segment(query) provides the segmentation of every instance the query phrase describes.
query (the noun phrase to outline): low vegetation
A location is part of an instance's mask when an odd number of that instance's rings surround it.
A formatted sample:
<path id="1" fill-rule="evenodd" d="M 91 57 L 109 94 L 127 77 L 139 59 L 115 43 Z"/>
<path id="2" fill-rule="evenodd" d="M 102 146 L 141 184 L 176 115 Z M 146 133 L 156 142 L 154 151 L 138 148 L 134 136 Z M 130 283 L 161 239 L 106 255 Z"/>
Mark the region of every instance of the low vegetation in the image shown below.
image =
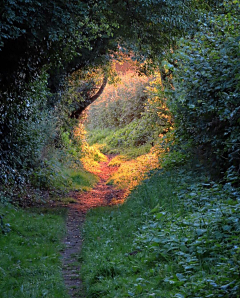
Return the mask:
<path id="1" fill-rule="evenodd" d="M 0 205 L 1 210 L 5 215 L 1 222 L 2 234 L 0 238 L 0 295 L 2 298 L 17 297 L 64 297 L 68 298 L 60 268 L 61 267 L 60 254 L 63 247 L 61 240 L 65 231 L 65 225 L 66 209 L 54 209 L 38 208 L 27 210 L 23 210 L 9 206 Z"/>
<path id="2" fill-rule="evenodd" d="M 163 60 L 160 67 L 161 77 L 156 74 L 152 82 L 144 86 L 144 110 L 139 111 L 140 117 L 135 116 L 130 121 L 107 125 L 102 133 L 95 127 L 91 127 L 89 141 L 100 142 L 106 153 L 114 151 L 120 155 L 113 159 L 112 163 L 119 166 L 119 171 L 108 181 L 117 185 L 131 182 L 131 175 L 138 160 L 153 152 L 157 155 L 158 161 L 155 171 L 145 161 L 144 164 L 150 172 L 143 170 L 145 180 L 139 179 L 142 175 L 141 167 L 137 167 L 137 173 L 133 180 L 133 190 L 122 205 L 118 207 L 93 210 L 89 212 L 83 230 L 85 240 L 81 254 L 82 264 L 81 272 L 88 297 L 164 297 L 168 298 L 219 297 L 240 298 L 240 242 L 239 139 L 239 75 L 238 71 L 239 59 L 239 31 L 236 27 L 236 20 L 239 16 L 239 1 L 225 1 L 216 13 L 205 14 L 205 22 L 199 21 L 199 30 L 192 38 L 184 38 L 179 41 L 178 47 Z M 124 101 L 116 100 L 102 109 L 101 117 L 107 117 L 107 106 L 114 111 L 113 118 L 120 110 L 119 120 L 124 114 Z M 130 156 L 131 152 L 136 152 L 136 147 L 143 153 Z M 162 121 L 158 127 L 157 116 Z"/>
<path id="3" fill-rule="evenodd" d="M 93 210 L 89 212 L 83 231 L 85 241 L 81 255 L 82 261 L 82 268 L 81 273 L 87 292 L 87 297 L 190 297 L 239 297 L 240 291 L 239 273 L 240 267 L 240 229 L 239 222 L 240 194 L 228 184 L 220 185 L 212 181 L 205 175 L 199 175 L 199 171 L 195 172 L 181 169 L 168 172 L 159 170 L 154 173 L 131 193 L 127 200 L 123 205 L 109 209 Z"/>

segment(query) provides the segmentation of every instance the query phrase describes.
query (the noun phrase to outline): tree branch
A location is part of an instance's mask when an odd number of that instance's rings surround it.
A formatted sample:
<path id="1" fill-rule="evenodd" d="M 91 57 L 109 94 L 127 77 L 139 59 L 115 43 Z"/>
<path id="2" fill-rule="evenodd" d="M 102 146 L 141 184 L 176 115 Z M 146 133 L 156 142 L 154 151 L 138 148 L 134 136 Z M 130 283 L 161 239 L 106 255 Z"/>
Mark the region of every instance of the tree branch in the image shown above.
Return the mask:
<path id="1" fill-rule="evenodd" d="M 103 79 L 103 80 L 102 84 L 97 93 L 93 96 L 89 98 L 88 98 L 82 102 L 79 103 L 79 108 L 72 112 L 71 116 L 70 117 L 72 118 L 79 119 L 80 116 L 83 111 L 98 98 L 100 97 L 100 96 L 103 92 L 107 84 L 108 80 L 108 76 L 106 74 Z"/>

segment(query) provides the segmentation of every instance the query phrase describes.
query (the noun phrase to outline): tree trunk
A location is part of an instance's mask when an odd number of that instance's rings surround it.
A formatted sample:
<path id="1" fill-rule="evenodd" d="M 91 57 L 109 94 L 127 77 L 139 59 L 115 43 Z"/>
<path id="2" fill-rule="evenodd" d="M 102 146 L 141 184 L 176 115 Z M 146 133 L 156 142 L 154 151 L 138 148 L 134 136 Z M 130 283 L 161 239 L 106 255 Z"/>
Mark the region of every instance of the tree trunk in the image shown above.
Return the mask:
<path id="1" fill-rule="evenodd" d="M 83 111 L 98 98 L 100 97 L 100 96 L 103 92 L 105 87 L 106 87 L 108 79 L 109 78 L 105 75 L 103 79 L 102 85 L 101 86 L 97 93 L 93 96 L 92 97 L 88 98 L 82 102 L 79 103 L 79 108 L 72 112 L 71 116 L 70 117 L 72 118 L 79 119 L 80 116 Z"/>

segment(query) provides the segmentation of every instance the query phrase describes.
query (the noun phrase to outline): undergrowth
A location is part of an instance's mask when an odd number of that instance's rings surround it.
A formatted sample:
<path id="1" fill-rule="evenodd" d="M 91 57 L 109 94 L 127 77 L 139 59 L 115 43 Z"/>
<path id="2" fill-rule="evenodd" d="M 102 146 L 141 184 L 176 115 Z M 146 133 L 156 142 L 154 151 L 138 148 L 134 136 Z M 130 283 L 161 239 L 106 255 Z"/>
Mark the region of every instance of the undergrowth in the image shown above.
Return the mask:
<path id="1" fill-rule="evenodd" d="M 133 132 L 131 124 L 121 129 L 102 129 L 104 130 L 96 129 L 87 132 L 87 142 L 91 145 L 97 144 L 103 153 L 108 154 L 124 154 L 128 159 L 135 158 L 141 155 L 145 154 L 149 152 L 152 146 L 150 141 L 152 141 L 151 137 L 147 138 L 147 142 L 136 146 L 134 145 L 135 139 L 138 140 L 138 136 L 133 136 L 134 140 L 130 141 L 130 136 Z"/>
<path id="2" fill-rule="evenodd" d="M 0 297 L 5 298 L 13 297 L 16 298 L 30 297 L 28 298 L 39 297 L 50 297 L 54 298 L 59 297 L 69 297 L 66 291 L 61 272 L 60 252 L 62 248 L 61 240 L 64 234 L 65 226 L 65 221 L 66 211 L 62 209 L 46 209 L 40 208 L 24 210 L 15 208 L 11 206 L 6 206 L 0 205 L 1 214 L 4 213 L 2 224 L 2 234 L 0 234 Z"/>
<path id="3" fill-rule="evenodd" d="M 127 155 L 119 155 L 113 158 L 109 164 L 111 166 L 119 166 L 118 170 L 114 173 L 108 181 L 108 184 L 113 184 L 121 189 L 126 189 L 126 195 L 129 194 L 132 189 L 138 185 L 147 177 L 147 173 L 151 170 L 153 170 L 160 167 L 159 162 L 158 155 L 152 152 L 148 153 L 137 157 L 138 158 L 128 160 Z"/>
<path id="4" fill-rule="evenodd" d="M 82 168 L 83 169 L 78 168 L 78 169 L 64 167 L 62 171 L 64 179 L 64 185 L 62 182 L 61 184 L 56 182 L 55 186 L 59 189 L 64 188 L 65 191 L 69 190 L 73 190 L 82 191 L 80 190 L 86 191 L 90 190 L 93 186 L 98 180 L 96 176 Z"/>
<path id="5" fill-rule="evenodd" d="M 240 193 L 229 184 L 222 185 L 214 183 L 207 176 L 194 172 L 176 169 L 169 172 L 157 171 L 133 191 L 126 202 L 120 206 L 112 208 L 103 208 L 90 211 L 87 217 L 83 232 L 84 242 L 81 255 L 82 261 L 82 268 L 81 272 L 88 297 L 176 297 L 180 298 L 207 297 L 227 297 L 235 298 L 240 297 L 240 283 L 239 279 L 240 267 L 240 224 Z"/>

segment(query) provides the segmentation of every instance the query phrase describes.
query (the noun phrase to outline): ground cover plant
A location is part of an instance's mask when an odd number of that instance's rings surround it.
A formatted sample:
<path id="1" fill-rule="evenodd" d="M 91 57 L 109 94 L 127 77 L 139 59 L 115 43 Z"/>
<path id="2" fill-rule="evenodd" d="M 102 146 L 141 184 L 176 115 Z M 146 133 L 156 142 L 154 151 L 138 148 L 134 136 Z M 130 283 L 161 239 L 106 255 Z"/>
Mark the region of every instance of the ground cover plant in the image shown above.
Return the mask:
<path id="1" fill-rule="evenodd" d="M 66 291 L 61 272 L 60 252 L 63 247 L 61 241 L 65 231 L 65 224 L 66 210 L 60 209 L 52 209 L 40 208 L 23 210 L 10 206 L 0 204 L 1 215 L 6 214 L 1 221 L 1 225 L 0 244 L 0 296 L 4 298 L 15 297 L 69 297 Z"/>
<path id="2" fill-rule="evenodd" d="M 82 261 L 82 276 L 87 292 L 87 297 L 209 297 L 239 297 L 240 293 L 239 275 L 240 265 L 239 235 L 240 231 L 239 222 L 239 193 L 228 184 L 222 186 L 213 182 L 203 175 L 182 170 L 178 171 L 168 172 L 157 171 L 153 175 L 134 190 L 124 204 L 113 209 L 94 210 L 89 213 L 83 230 L 85 241 L 81 255 Z"/>

